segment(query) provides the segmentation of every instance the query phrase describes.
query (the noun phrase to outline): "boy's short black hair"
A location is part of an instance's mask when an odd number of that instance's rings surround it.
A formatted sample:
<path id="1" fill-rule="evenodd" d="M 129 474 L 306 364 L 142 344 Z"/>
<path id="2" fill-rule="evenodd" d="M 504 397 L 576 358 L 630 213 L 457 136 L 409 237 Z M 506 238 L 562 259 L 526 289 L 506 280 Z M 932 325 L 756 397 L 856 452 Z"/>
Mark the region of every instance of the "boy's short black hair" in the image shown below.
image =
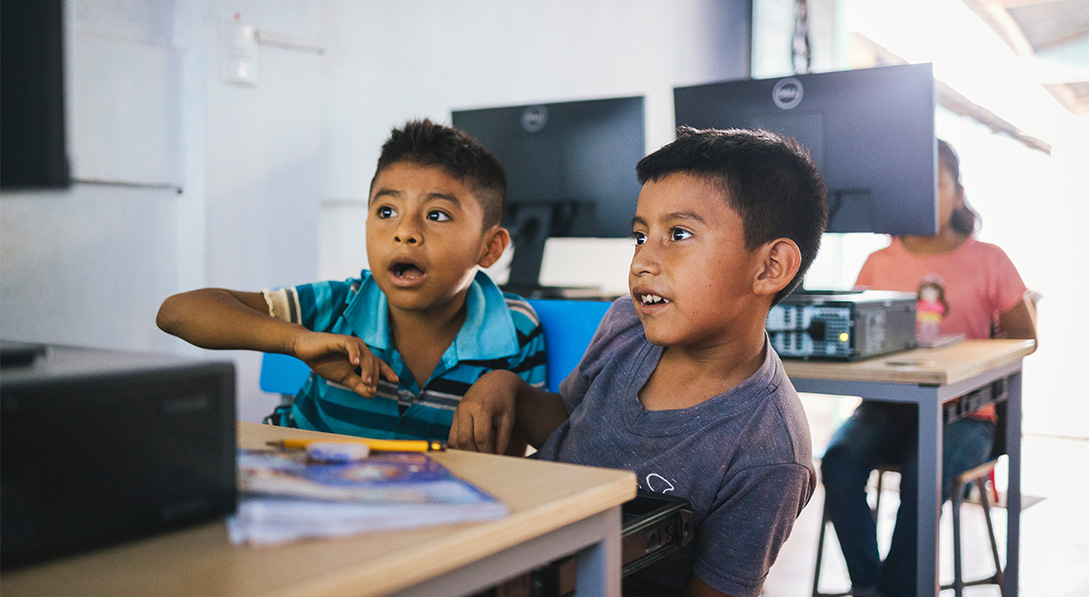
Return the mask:
<path id="1" fill-rule="evenodd" d="M 773 305 L 792 292 L 800 283 L 818 251 L 828 217 L 826 190 L 823 178 L 806 151 L 793 139 L 762 130 L 700 130 L 681 125 L 677 130 L 677 139 L 640 160 L 636 168 L 640 184 L 660 180 L 672 174 L 682 173 L 710 180 L 721 189 L 731 208 L 739 214 L 743 224 L 746 246 L 750 251 L 776 238 L 789 238 L 799 246 L 802 259 L 799 269 L 789 285 L 775 295 Z"/>
<path id="2" fill-rule="evenodd" d="M 498 158 L 475 139 L 459 129 L 435 123 L 428 119 L 407 121 L 402 128 L 394 128 L 382 147 L 374 177 L 371 182 L 372 188 L 379 173 L 394 163 L 405 161 L 424 166 L 435 166 L 443 168 L 451 175 L 461 180 L 474 192 L 481 203 L 484 212 L 483 230 L 502 224 L 507 185 L 506 173 Z"/>

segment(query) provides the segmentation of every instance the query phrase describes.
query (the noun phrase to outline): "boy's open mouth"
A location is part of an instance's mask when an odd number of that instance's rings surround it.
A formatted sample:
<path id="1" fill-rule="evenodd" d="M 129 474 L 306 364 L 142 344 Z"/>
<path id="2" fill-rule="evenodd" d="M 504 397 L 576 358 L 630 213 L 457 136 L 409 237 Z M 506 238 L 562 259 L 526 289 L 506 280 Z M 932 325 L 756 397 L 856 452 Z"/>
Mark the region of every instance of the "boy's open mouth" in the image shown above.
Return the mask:
<path id="1" fill-rule="evenodd" d="M 410 261 L 398 261 L 391 264 L 389 270 L 395 278 L 407 280 L 415 280 L 420 278 L 425 275 L 424 270 L 416 264 Z"/>

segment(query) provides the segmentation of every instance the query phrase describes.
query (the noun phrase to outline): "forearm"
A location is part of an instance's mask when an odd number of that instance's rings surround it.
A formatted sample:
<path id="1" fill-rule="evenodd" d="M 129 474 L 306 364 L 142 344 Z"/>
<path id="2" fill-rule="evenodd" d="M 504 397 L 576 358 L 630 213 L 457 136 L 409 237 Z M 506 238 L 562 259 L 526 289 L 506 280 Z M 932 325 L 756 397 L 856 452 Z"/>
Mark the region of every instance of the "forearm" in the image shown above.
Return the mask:
<path id="1" fill-rule="evenodd" d="M 560 395 L 542 390 L 523 382 L 520 387 L 516 399 L 515 428 L 517 435 L 536 448 L 540 448 L 551 434 L 556 429 L 567 419 L 569 415 Z"/>
<path id="2" fill-rule="evenodd" d="M 207 288 L 173 295 L 165 300 L 159 310 L 156 321 L 159 328 L 166 332 L 179 337 L 197 346 L 210 349 L 243 349 L 291 354 L 294 341 L 305 329 L 301 326 L 276 319 L 268 315 L 264 300 L 260 293 L 247 293 L 214 288 Z"/>
<path id="3" fill-rule="evenodd" d="M 998 337 L 1010 339 L 1026 339 L 1037 340 L 1034 316 L 1029 302 L 1023 301 L 1007 312 L 1000 314 L 1000 321 L 1001 333 Z"/>

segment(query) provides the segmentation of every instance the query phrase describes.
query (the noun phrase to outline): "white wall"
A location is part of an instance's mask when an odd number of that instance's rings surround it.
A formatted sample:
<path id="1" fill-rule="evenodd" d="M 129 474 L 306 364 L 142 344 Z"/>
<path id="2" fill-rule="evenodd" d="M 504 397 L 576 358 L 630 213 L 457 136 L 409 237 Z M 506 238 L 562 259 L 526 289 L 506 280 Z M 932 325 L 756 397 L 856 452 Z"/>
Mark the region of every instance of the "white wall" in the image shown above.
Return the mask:
<path id="1" fill-rule="evenodd" d="M 199 184 L 178 195 L 176 188 L 184 188 L 192 161 L 190 137 L 199 134 L 203 99 L 182 91 L 194 87 L 190 74 L 194 56 L 191 33 L 186 27 L 194 21 L 193 10 L 169 2 L 155 3 L 138 0 L 118 0 L 107 7 L 91 2 L 71 1 L 66 7 L 66 75 L 69 151 L 73 174 L 78 179 L 121 182 L 123 186 L 78 183 L 66 192 L 6 193 L 0 199 L 0 335 L 6 338 L 144 350 L 166 350 L 170 341 L 152 325 L 160 301 L 183 281 L 193 283 L 201 280 L 177 259 L 180 239 L 194 234 L 188 206 L 200 200 Z"/>
<path id="2" fill-rule="evenodd" d="M 326 133 L 329 160 L 324 178 L 321 278 L 342 278 L 356 274 L 366 259 L 362 234 L 365 211 L 362 206 L 381 142 L 391 126 L 417 116 L 448 122 L 454 109 L 637 95 L 646 96 L 648 150 L 655 149 L 673 139 L 672 87 L 747 76 L 749 61 L 749 2 L 692 0 L 665 3 L 652 0 L 583 2 L 575 0 L 541 3 L 489 0 L 448 5 L 425 1 L 400 2 L 376 13 L 373 3 L 334 1 L 328 4 L 329 72 Z M 555 239 L 548 242 L 542 268 L 541 283 L 556 285 L 597 285 L 607 292 L 625 293 L 632 245 L 628 239 L 605 240 Z M 505 261 L 489 271 L 499 282 L 506 281 Z M 598 258 L 589 263 L 583 258 L 590 248 Z M 389 25 L 413 22 L 411 31 Z"/>
<path id="3" fill-rule="evenodd" d="M 408 0 L 397 2 L 330 0 L 110 0 L 70 0 L 67 10 L 70 153 L 77 177 L 122 182 L 124 186 L 79 184 L 64 192 L 5 194 L 0 199 L 0 337 L 139 350 L 169 351 L 205 358 L 230 358 L 238 364 L 239 418 L 257 421 L 277 400 L 257 390 L 259 354 L 200 351 L 155 329 L 154 315 L 163 298 L 175 292 L 210 285 L 249 289 L 355 275 L 364 265 L 362 204 L 381 144 L 391 127 L 417 115 L 445 121 L 456 108 L 643 94 L 647 96 L 649 149 L 672 139 L 672 86 L 747 76 L 749 61 L 749 2 L 738 0 L 620 0 L 532 2 L 525 0 Z M 297 38 L 324 49 L 324 54 L 260 45 L 257 85 L 226 83 L 220 71 L 220 23 L 236 14 L 258 29 Z M 612 277 L 605 285 L 623 289 L 631 243 L 599 241 L 601 258 L 589 265 L 561 256 L 545 263 L 545 281 L 585 283 Z"/>

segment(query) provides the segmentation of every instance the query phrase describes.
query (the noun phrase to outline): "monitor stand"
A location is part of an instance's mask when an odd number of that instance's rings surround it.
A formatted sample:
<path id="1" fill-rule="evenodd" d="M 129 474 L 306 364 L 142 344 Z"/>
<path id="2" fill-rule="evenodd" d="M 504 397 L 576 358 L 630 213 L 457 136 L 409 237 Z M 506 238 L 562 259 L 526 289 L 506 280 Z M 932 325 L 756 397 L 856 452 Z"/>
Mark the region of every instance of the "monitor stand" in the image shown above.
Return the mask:
<path id="1" fill-rule="evenodd" d="M 552 226 L 553 216 L 553 203 L 542 203 L 537 205 L 526 204 L 518 206 L 511 229 L 514 251 L 510 267 L 509 281 L 501 286 L 502 290 L 532 299 L 548 299 L 603 298 L 599 287 L 578 287 L 544 286 L 539 283 L 539 279 L 545 246 Z"/>
<path id="2" fill-rule="evenodd" d="M 507 286 L 525 289 L 537 287 L 546 242 L 551 228 L 552 213 L 551 204 L 518 206 L 511 228 L 514 254 L 511 263 Z"/>

